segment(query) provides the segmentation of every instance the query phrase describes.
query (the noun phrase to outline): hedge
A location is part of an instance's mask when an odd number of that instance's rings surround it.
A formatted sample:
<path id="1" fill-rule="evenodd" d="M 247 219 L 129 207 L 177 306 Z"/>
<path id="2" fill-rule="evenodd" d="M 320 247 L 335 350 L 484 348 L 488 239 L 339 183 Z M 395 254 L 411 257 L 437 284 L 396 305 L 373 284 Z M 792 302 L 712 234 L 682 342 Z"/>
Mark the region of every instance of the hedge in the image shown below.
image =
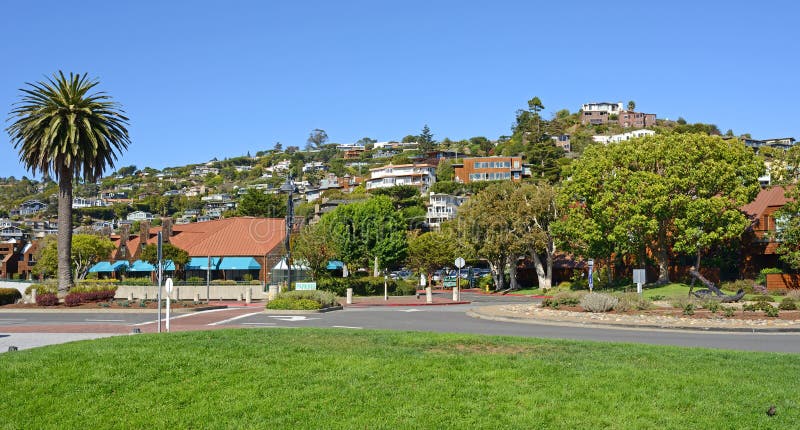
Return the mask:
<path id="1" fill-rule="evenodd" d="M 355 296 L 365 296 L 382 295 L 384 291 L 384 278 L 380 277 L 362 277 L 360 278 L 324 278 L 317 281 L 317 289 L 331 292 L 337 296 L 342 297 L 346 295 L 347 288 L 352 288 Z M 416 289 L 414 284 L 399 280 L 388 279 L 387 284 L 389 294 L 394 296 L 411 295 L 416 294 Z"/>
<path id="2" fill-rule="evenodd" d="M 13 304 L 23 296 L 17 289 L 7 288 L 0 288 L 0 305 Z"/>
<path id="3" fill-rule="evenodd" d="M 294 310 L 316 310 L 336 306 L 338 305 L 336 298 L 331 292 L 314 290 L 302 290 L 300 291 L 290 291 L 279 294 L 275 299 L 267 303 L 267 309 Z"/>

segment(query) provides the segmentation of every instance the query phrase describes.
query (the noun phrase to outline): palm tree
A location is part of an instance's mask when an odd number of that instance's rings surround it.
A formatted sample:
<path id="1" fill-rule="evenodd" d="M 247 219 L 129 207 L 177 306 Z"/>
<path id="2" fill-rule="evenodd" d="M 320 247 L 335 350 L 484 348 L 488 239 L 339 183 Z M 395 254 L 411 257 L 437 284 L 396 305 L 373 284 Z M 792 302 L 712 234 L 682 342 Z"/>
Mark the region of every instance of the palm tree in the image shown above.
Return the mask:
<path id="1" fill-rule="evenodd" d="M 119 153 L 129 145 L 130 141 L 126 127 L 128 119 L 118 105 L 104 92 L 89 92 L 98 84 L 97 80 L 88 78 L 86 73 L 82 75 L 70 73 L 68 77 L 60 71 L 45 81 L 34 83 L 26 83 L 27 87 L 21 89 L 21 98 L 10 113 L 9 121 L 14 120 L 7 130 L 23 164 L 34 174 L 38 172 L 55 177 L 58 181 L 58 289 L 61 294 L 67 292 L 73 284 L 70 258 L 72 239 L 72 214 L 73 178 L 80 178 L 94 182 L 99 178 L 106 167 L 113 167 Z"/>

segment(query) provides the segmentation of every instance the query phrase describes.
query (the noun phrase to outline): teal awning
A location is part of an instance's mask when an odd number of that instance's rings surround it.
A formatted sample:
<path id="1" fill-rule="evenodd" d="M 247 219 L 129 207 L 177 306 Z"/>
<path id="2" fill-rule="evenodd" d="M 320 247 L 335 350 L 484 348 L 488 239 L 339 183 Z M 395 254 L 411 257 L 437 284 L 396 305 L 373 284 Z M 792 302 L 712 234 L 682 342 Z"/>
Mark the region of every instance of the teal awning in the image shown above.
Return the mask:
<path id="1" fill-rule="evenodd" d="M 106 272 L 112 272 L 113 270 L 110 263 L 105 261 L 101 262 L 99 262 L 93 266 L 89 269 L 89 273 Z"/>
<path id="2" fill-rule="evenodd" d="M 192 257 L 189 262 L 186 266 L 186 270 L 209 270 L 208 265 L 208 257 Z M 221 259 L 220 257 L 212 257 L 210 270 L 219 270 L 219 267 Z"/>
<path id="3" fill-rule="evenodd" d="M 105 261 L 99 262 L 93 266 L 89 269 L 89 273 L 108 272 L 114 272 L 118 271 L 122 269 L 127 269 L 129 265 L 127 261 L 123 260 L 120 260 L 112 263 Z"/>
<path id="4" fill-rule="evenodd" d="M 343 270 L 344 264 L 342 261 L 334 260 L 330 260 L 327 265 L 326 268 L 328 270 Z"/>
<path id="5" fill-rule="evenodd" d="M 136 272 L 153 272 L 157 270 L 156 266 L 149 263 L 141 260 L 136 260 L 127 271 Z M 165 260 L 163 271 L 174 271 L 175 267 L 174 263 L 170 260 Z"/>
<path id="6" fill-rule="evenodd" d="M 261 266 L 253 257 L 225 257 L 219 266 L 219 270 L 260 270 Z"/>

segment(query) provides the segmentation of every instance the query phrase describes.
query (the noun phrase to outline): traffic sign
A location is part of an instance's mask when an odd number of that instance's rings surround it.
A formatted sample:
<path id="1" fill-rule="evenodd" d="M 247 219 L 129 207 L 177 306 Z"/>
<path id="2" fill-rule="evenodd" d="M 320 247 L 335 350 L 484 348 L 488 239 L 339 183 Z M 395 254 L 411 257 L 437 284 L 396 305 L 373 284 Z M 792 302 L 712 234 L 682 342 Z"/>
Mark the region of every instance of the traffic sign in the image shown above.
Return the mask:
<path id="1" fill-rule="evenodd" d="M 457 268 L 463 268 L 465 264 L 465 260 L 463 258 L 459 257 L 455 260 L 455 262 L 454 263 Z"/>
<path id="2" fill-rule="evenodd" d="M 165 289 L 167 293 L 167 294 L 171 294 L 173 290 L 173 282 L 172 278 L 167 278 L 165 282 Z"/>

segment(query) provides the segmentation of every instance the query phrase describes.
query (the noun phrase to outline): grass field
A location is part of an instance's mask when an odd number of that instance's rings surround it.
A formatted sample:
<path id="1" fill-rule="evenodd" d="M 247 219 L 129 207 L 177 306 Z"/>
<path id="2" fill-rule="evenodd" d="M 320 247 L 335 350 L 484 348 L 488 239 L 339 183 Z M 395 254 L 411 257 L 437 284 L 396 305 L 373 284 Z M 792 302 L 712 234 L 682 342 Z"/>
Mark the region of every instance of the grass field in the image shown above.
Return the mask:
<path id="1" fill-rule="evenodd" d="M 717 351 L 671 347 L 441 334 L 311 329 L 252 329 L 127 336 L 0 354 L 0 429 L 126 428 L 361 429 L 435 428 L 632 429 L 796 428 L 800 418 L 797 390 L 800 379 L 800 355 Z M 771 418 L 764 413 L 774 403 L 778 414 Z"/>

